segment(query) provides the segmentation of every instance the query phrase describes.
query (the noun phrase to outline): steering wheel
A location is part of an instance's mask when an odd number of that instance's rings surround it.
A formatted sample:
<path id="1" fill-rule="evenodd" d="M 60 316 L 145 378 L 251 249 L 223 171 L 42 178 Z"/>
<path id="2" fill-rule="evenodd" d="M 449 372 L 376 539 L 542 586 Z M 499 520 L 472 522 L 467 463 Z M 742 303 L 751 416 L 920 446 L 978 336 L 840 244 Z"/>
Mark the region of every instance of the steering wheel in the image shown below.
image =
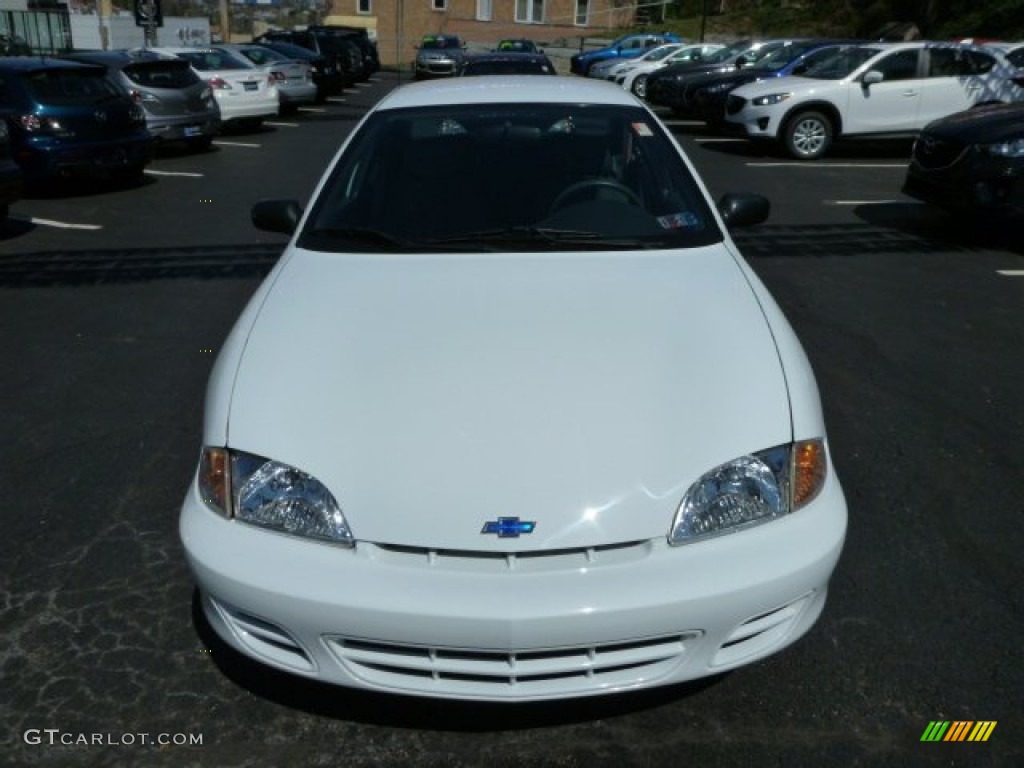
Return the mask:
<path id="1" fill-rule="evenodd" d="M 627 203 L 634 206 L 642 207 L 643 203 L 637 194 L 627 186 L 613 179 L 607 178 L 592 178 L 573 183 L 558 194 L 549 208 L 552 213 L 565 206 L 568 200 L 588 190 L 609 190 L 622 196 Z"/>

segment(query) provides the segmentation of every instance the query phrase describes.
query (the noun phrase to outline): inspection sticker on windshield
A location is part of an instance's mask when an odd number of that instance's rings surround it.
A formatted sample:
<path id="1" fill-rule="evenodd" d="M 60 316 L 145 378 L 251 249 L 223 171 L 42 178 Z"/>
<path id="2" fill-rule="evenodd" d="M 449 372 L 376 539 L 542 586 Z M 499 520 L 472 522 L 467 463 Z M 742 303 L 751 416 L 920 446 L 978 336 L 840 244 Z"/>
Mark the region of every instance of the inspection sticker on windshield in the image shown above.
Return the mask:
<path id="1" fill-rule="evenodd" d="M 636 122 L 632 124 L 633 131 L 639 136 L 644 137 L 649 137 L 653 135 L 651 128 L 646 123 L 640 122 Z"/>
<path id="2" fill-rule="evenodd" d="M 657 218 L 658 223 L 665 229 L 699 228 L 700 224 L 698 219 L 691 211 L 684 212 L 666 215 Z"/>

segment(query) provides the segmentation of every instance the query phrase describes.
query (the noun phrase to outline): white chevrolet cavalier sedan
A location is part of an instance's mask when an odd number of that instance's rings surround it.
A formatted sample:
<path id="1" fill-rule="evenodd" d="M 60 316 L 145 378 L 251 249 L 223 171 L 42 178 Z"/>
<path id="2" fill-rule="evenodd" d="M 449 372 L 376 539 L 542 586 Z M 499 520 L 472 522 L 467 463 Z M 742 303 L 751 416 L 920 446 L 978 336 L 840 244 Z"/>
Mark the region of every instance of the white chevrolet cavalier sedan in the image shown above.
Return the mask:
<path id="1" fill-rule="evenodd" d="M 602 694 L 693 680 L 763 659 L 801 637 L 821 614 L 848 523 L 844 497 L 832 466 L 815 379 L 800 345 L 778 307 L 731 241 L 728 228 L 764 220 L 768 201 L 754 195 L 725 195 L 716 207 L 674 138 L 647 108 L 612 83 L 564 78 L 510 77 L 437 81 L 400 87 L 381 101 L 350 134 L 304 210 L 295 201 L 263 201 L 252 209 L 256 226 L 293 234 L 285 252 L 242 314 L 219 355 L 209 384 L 201 461 L 181 512 L 181 535 L 210 625 L 231 647 L 270 666 L 329 683 L 386 692 L 457 699 L 527 701 Z"/>

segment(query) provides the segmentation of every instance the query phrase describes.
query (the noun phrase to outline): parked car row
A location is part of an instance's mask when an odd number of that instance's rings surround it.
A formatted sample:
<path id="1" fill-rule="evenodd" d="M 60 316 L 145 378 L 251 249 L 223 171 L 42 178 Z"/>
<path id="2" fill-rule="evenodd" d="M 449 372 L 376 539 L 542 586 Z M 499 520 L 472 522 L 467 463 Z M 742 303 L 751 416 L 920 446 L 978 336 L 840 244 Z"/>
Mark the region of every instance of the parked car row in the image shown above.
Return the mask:
<path id="1" fill-rule="evenodd" d="M 352 82 L 345 77 L 330 82 L 316 76 L 329 74 L 326 59 L 306 48 L 294 49 L 291 43 L 277 43 L 73 52 L 60 57 L 0 57 L 0 220 L 6 218 L 10 204 L 20 198 L 26 189 L 45 190 L 56 180 L 77 176 L 103 177 L 128 184 L 139 181 L 158 144 L 172 141 L 194 150 L 204 150 L 226 126 L 255 128 L 265 119 L 316 101 Z"/>
<path id="2" fill-rule="evenodd" d="M 465 42 L 456 35 L 444 34 L 431 34 L 423 37 L 417 48 L 417 55 L 412 65 L 414 80 L 462 76 L 521 74 L 557 75 L 555 65 L 542 50 L 531 40 L 519 38 L 502 40 L 490 51 L 483 53 L 469 53 Z"/>
<path id="3" fill-rule="evenodd" d="M 594 65 L 588 70 L 588 76 L 608 80 L 616 83 L 640 98 L 644 98 L 646 93 L 646 82 L 650 73 L 671 65 L 682 64 L 704 60 L 707 56 L 724 47 L 720 44 L 700 43 L 695 44 L 667 43 L 651 49 L 639 56 L 625 59 L 613 58 Z"/>
<path id="4" fill-rule="evenodd" d="M 381 68 L 377 48 L 364 29 L 333 25 L 315 25 L 302 30 L 271 30 L 255 38 L 253 42 L 277 47 L 282 44 L 300 47 L 319 55 L 328 71 L 327 77 L 339 89 L 357 82 L 365 82 Z M 284 49 L 286 55 L 293 56 L 293 52 Z"/>
<path id="5" fill-rule="evenodd" d="M 650 74 L 644 96 L 651 105 L 668 107 L 677 115 L 703 120 L 712 126 L 754 140 L 775 142 L 789 155 L 802 161 L 823 157 L 837 139 L 913 138 L 931 121 L 978 106 L 1013 103 L 1024 100 L 1024 71 L 1013 62 L 1024 63 L 1024 45 L 1006 44 L 983 45 L 930 41 L 895 43 L 798 39 L 792 40 L 749 41 L 723 50 L 699 62 L 664 67 Z"/>

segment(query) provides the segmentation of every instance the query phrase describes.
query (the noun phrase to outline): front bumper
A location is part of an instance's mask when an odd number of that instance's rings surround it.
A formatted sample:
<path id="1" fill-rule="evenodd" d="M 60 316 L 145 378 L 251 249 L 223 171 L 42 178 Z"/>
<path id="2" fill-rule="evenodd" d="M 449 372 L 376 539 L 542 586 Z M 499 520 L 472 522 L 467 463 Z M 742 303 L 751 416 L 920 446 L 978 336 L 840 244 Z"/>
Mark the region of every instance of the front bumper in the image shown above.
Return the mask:
<path id="1" fill-rule="evenodd" d="M 916 159 L 911 160 L 902 189 L 903 194 L 946 209 L 977 215 L 1008 216 L 1013 217 L 1024 216 L 1024 159 L 1001 159 L 985 155 L 976 148 L 970 146 L 950 164 L 939 168 L 928 168 Z"/>
<path id="2" fill-rule="evenodd" d="M 456 699 L 523 701 L 585 696 L 676 683 L 716 674 L 773 654 L 807 632 L 823 609 L 829 579 L 841 551 L 847 520 L 845 500 L 833 473 L 820 496 L 807 508 L 774 522 L 700 543 L 672 548 L 663 540 L 629 542 L 609 548 L 536 553 L 510 558 L 480 553 L 415 550 L 359 542 L 352 551 L 267 532 L 217 515 L 203 504 L 194 483 L 183 505 L 179 528 L 187 557 L 200 589 L 205 614 L 220 637 L 236 650 L 271 666 L 328 683 L 385 692 Z"/>

